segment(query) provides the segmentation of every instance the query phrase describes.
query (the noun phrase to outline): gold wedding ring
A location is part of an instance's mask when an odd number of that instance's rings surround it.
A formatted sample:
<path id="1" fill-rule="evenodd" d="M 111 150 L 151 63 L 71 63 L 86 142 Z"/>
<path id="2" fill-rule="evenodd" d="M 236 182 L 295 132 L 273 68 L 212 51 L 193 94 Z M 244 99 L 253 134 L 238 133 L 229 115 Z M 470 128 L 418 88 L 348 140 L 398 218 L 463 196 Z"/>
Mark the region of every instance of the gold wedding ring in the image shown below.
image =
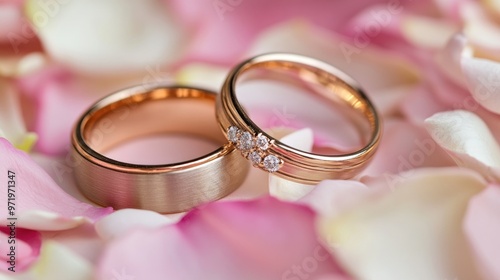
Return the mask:
<path id="1" fill-rule="evenodd" d="M 381 135 L 380 121 L 374 106 L 354 79 L 331 65 L 315 59 L 294 54 L 278 53 L 274 54 L 264 54 L 247 60 L 234 67 L 226 79 L 220 95 L 217 99 L 217 119 L 221 128 L 230 142 L 239 149 L 242 155 L 250 161 L 254 166 L 277 175 L 286 179 L 305 184 L 315 184 L 326 179 L 342 179 L 351 178 L 360 172 L 367 164 L 374 154 L 379 142 Z M 300 80 L 309 84 L 311 89 L 321 89 L 313 91 L 331 103 L 345 103 L 366 118 L 369 124 L 371 135 L 366 146 L 354 152 L 341 155 L 327 155 L 311 153 L 299 150 L 285 144 L 273 138 L 254 123 L 239 102 L 235 91 L 236 85 L 242 74 L 256 69 L 263 70 L 284 71 L 292 74 Z"/>
<path id="2" fill-rule="evenodd" d="M 172 213 L 185 211 L 202 204 L 219 199 L 229 194 L 241 185 L 248 171 L 249 164 L 233 146 L 229 144 L 219 129 L 214 116 L 216 94 L 202 89 L 183 87 L 172 87 L 157 85 L 132 87 L 112 94 L 102 99 L 85 112 L 76 124 L 72 137 L 72 154 L 77 163 L 74 174 L 79 188 L 88 199 L 102 206 L 111 206 L 116 209 L 127 208 L 140 208 L 165 213 Z M 142 165 L 123 162 L 106 157 L 104 153 L 122 142 L 135 138 L 160 133 L 184 133 L 211 140 L 222 145 L 218 149 L 202 157 L 179 163 L 159 165 Z"/>

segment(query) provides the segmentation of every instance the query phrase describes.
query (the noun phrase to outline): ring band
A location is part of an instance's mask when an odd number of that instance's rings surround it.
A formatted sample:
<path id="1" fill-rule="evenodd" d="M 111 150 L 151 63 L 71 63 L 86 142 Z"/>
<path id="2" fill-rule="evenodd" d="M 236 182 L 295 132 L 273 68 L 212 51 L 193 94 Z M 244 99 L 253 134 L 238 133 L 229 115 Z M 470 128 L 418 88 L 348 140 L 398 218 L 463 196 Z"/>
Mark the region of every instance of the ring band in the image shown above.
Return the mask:
<path id="1" fill-rule="evenodd" d="M 194 88 L 152 85 L 134 87 L 119 91 L 102 99 L 85 112 L 76 124 L 72 136 L 72 155 L 77 165 L 74 174 L 78 187 L 87 198 L 101 206 L 111 206 L 116 209 L 127 208 L 138 208 L 151 210 L 163 213 L 173 213 L 185 211 L 202 204 L 219 199 L 229 194 L 241 185 L 247 174 L 249 165 L 232 145 L 229 145 L 219 129 L 214 116 L 216 93 Z M 104 156 L 103 152 L 125 141 L 138 137 L 166 132 L 190 134 L 220 143 L 221 147 L 207 155 L 188 161 L 178 163 L 161 165 L 143 165 L 121 162 Z"/>
<path id="2" fill-rule="evenodd" d="M 371 102 L 357 83 L 351 77 L 332 66 L 321 61 L 311 58 L 294 54 L 276 53 L 260 55 L 247 60 L 234 67 L 227 77 L 223 85 L 221 93 L 217 100 L 216 114 L 220 126 L 229 141 L 235 145 L 241 152 L 243 156 L 250 160 L 254 166 L 289 180 L 305 184 L 315 184 L 326 179 L 343 179 L 352 178 L 362 170 L 373 156 L 378 145 L 381 135 L 381 125 L 376 111 Z M 352 153 L 341 155 L 323 155 L 305 152 L 294 148 L 274 139 L 255 124 L 249 117 L 237 99 L 235 89 L 238 80 L 243 73 L 255 68 L 287 71 L 292 73 L 301 80 L 321 89 L 315 93 L 327 99 L 333 103 L 338 103 L 339 99 L 364 116 L 369 121 L 371 137 L 366 146 Z"/>

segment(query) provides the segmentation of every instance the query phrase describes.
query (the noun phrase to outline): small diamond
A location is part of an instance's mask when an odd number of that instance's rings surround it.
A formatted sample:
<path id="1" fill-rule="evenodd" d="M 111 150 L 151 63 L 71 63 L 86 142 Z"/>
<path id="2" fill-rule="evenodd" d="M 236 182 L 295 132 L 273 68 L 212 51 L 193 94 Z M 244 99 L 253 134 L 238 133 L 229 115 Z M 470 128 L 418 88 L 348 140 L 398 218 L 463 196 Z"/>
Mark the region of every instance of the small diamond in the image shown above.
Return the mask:
<path id="1" fill-rule="evenodd" d="M 230 127 L 229 127 L 227 132 L 228 138 L 230 142 L 235 143 L 238 141 L 238 135 L 239 129 L 237 127 L 233 126 L 232 126 Z"/>
<path id="2" fill-rule="evenodd" d="M 239 139 L 238 146 L 239 149 L 243 151 L 247 151 L 251 150 L 254 146 L 254 140 L 251 133 L 246 131 L 242 133 Z"/>
<path id="3" fill-rule="evenodd" d="M 265 157 L 263 163 L 265 169 L 269 172 L 275 172 L 279 170 L 280 166 L 280 160 L 277 156 L 273 155 L 269 155 Z"/>
<path id="4" fill-rule="evenodd" d="M 254 165 L 258 165 L 261 161 L 262 159 L 260 155 L 257 151 L 255 151 L 251 152 L 248 156 L 248 158 L 252 163 Z"/>
<path id="5" fill-rule="evenodd" d="M 268 149 L 269 147 L 269 140 L 266 136 L 262 135 L 258 135 L 256 139 L 256 145 L 260 150 L 264 151 Z"/>

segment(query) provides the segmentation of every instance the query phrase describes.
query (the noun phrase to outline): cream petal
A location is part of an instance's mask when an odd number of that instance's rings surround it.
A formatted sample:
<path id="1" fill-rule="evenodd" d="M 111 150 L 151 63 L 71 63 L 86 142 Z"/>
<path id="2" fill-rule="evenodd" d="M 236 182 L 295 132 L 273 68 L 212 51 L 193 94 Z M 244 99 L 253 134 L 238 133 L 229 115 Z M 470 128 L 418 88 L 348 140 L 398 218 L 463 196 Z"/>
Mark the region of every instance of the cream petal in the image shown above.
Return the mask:
<path id="1" fill-rule="evenodd" d="M 57 242 L 50 240 L 43 241 L 40 257 L 36 263 L 26 273 L 27 279 L 33 279 L 40 280 L 44 279 L 59 280 L 65 280 L 69 279 L 80 280 L 88 280 L 93 279 L 93 273 L 94 269 L 91 263 L 63 245 Z"/>
<path id="2" fill-rule="evenodd" d="M 335 253 L 347 269 L 358 279 L 381 279 L 388 280 L 413 279 L 417 280 L 426 279 L 479 279 L 474 265 L 466 238 L 462 230 L 462 220 L 468 204 L 468 200 L 484 188 L 487 184 L 478 174 L 470 170 L 458 168 L 439 168 L 434 169 L 419 169 L 399 182 L 394 190 L 381 198 L 368 200 L 356 207 L 332 218 L 323 220 L 320 227 L 324 239 L 334 244 Z M 380 185 L 387 184 L 385 176 L 378 179 Z"/>
<path id="3" fill-rule="evenodd" d="M 183 66 L 176 74 L 176 82 L 180 84 L 184 84 L 208 89 L 218 92 L 222 86 L 223 83 L 229 70 L 229 69 L 222 67 L 209 64 L 193 63 Z"/>
<path id="4" fill-rule="evenodd" d="M 500 180 L 500 147 L 491 133 L 488 127 L 481 118 L 469 111 L 458 110 L 447 112 L 437 113 L 425 121 L 426 128 L 434 140 L 450 154 L 455 160 L 458 165 L 468 167 L 474 169 L 493 181 Z"/>
<path id="5" fill-rule="evenodd" d="M 500 115 L 500 63 L 485 59 L 475 58 L 464 58 L 461 60 L 462 66 L 462 70 L 465 76 L 469 90 L 476 101 L 482 106 L 492 112 Z"/>
<path id="6" fill-rule="evenodd" d="M 455 33 L 459 30 L 459 26 L 454 24 L 447 20 L 420 16 L 411 15 L 402 18 L 402 32 L 408 41 L 419 47 L 433 49 L 439 49 L 445 46 L 448 41 L 452 36 Z"/>
<path id="7" fill-rule="evenodd" d="M 494 21 L 478 3 L 473 1 L 471 1 L 462 7 L 461 12 L 464 21 L 463 32 L 473 45 L 486 49 L 500 49 L 500 29 Z"/>
<path id="8" fill-rule="evenodd" d="M 334 217 L 361 204 L 370 199 L 371 196 L 378 192 L 369 188 L 364 184 L 358 181 L 350 180 L 325 180 L 319 184 L 310 192 L 299 200 L 299 202 L 307 204 L 323 217 Z"/>
<path id="9" fill-rule="evenodd" d="M 47 58 L 45 54 L 38 52 L 34 52 L 21 56 L 14 56 L 0 59 L 0 77 L 14 78 L 23 76 L 28 75 L 41 69 L 48 64 Z"/>
<path id="10" fill-rule="evenodd" d="M 17 93 L 13 87 L 5 81 L 0 78 L 0 137 L 6 138 L 18 148 L 29 152 L 37 140 L 37 134 L 27 131 L 22 115 Z"/>
<path id="11" fill-rule="evenodd" d="M 175 223 L 182 217 L 178 215 L 162 215 L 156 212 L 138 209 L 121 209 L 97 221 L 95 225 L 96 230 L 100 237 L 106 240 L 112 239 L 125 233 L 133 229 L 142 228 L 155 228 Z"/>
<path id="12" fill-rule="evenodd" d="M 304 196 L 311 191 L 314 187 L 310 185 L 301 184 L 284 179 L 270 173 L 269 180 L 269 191 L 271 196 L 281 199 L 281 200 L 294 201 Z M 282 143 L 303 151 L 310 152 L 313 146 L 313 130 L 305 128 L 307 129 L 298 130 L 280 138 L 279 138 Z"/>
<path id="13" fill-rule="evenodd" d="M 445 47 L 441 50 L 436 59 L 437 64 L 440 68 L 443 73 L 455 83 L 465 88 L 467 84 L 464 79 L 464 75 L 462 69 L 461 62 L 464 57 L 472 57 L 473 52 L 472 47 L 469 46 L 467 38 L 461 33 L 457 33 L 448 41 Z"/>
<path id="14" fill-rule="evenodd" d="M 83 0 L 68 1 L 42 2 L 34 0 L 28 0 L 25 5 L 27 15 L 47 52 L 55 59 L 88 74 L 97 74 L 116 75 L 128 72 L 141 71 L 149 65 L 161 65 L 176 60 L 181 52 L 181 47 L 184 40 L 182 27 L 176 25 L 173 17 L 162 2 L 156 0 L 132 1 L 125 6 L 120 0 L 113 0 L 104 2 Z"/>

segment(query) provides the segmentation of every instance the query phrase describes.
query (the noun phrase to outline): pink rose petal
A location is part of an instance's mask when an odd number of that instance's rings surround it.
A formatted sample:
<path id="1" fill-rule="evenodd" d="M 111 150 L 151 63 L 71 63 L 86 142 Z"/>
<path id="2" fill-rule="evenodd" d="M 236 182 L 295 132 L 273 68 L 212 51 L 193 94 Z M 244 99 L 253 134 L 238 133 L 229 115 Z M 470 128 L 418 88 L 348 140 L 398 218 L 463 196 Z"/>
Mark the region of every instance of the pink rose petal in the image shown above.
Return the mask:
<path id="1" fill-rule="evenodd" d="M 98 279 L 111 279 L 114 272 L 123 273 L 137 279 L 202 279 L 232 280 L 237 279 L 261 280 L 272 279 L 294 279 L 294 277 L 315 279 L 323 275 L 345 276 L 334 260 L 317 241 L 314 230 L 314 214 L 308 208 L 278 201 L 272 198 L 264 198 L 259 200 L 244 202 L 222 202 L 209 204 L 201 209 L 194 210 L 184 217 L 178 224 L 153 230 L 137 230 L 117 239 L 109 244 L 100 262 L 97 272 Z M 137 253 L 140 253 L 141 262 L 137 262 Z"/>
<path id="2" fill-rule="evenodd" d="M 37 142 L 36 149 L 41 152 L 52 155 L 60 155 L 68 150 L 71 132 L 73 126 L 79 116 L 94 100 L 91 93 L 85 93 L 82 86 L 77 84 L 76 80 L 73 74 L 62 68 L 52 66 L 23 77 L 18 82 L 22 94 L 31 102 L 32 110 L 32 115 L 30 119 L 33 121 L 34 130 L 39 136 L 39 141 Z"/>
<path id="3" fill-rule="evenodd" d="M 14 215 L 18 217 L 18 227 L 40 230 L 58 230 L 71 228 L 82 223 L 86 219 L 95 220 L 111 212 L 112 208 L 99 208 L 79 201 L 67 194 L 54 182 L 52 178 L 25 153 L 16 149 L 5 138 L 0 138 L 0 171 L 7 177 L 8 171 L 15 172 L 15 208 Z M 7 221 L 8 211 L 3 211 L 0 215 L 0 220 Z M 7 209 L 7 199 L 3 199 L 0 202 L 1 209 Z"/>
<path id="4" fill-rule="evenodd" d="M 367 6 L 382 2 L 381 0 L 343 2 L 340 10 L 338 1 L 320 0 L 304 6 L 300 0 L 280 0 L 271 2 L 262 0 L 246 1 L 215 1 L 171 0 L 167 2 L 175 9 L 175 14 L 179 16 L 182 22 L 190 26 L 196 32 L 189 50 L 189 60 L 197 60 L 206 62 L 232 64 L 236 62 L 248 48 L 256 37 L 264 30 L 279 23 L 295 19 L 305 19 L 316 25 L 332 30 L 340 29 L 355 15 Z"/>
<path id="5" fill-rule="evenodd" d="M 0 257 L 0 271 L 10 273 L 13 271 L 8 268 L 12 266 L 15 272 L 21 272 L 27 269 L 39 256 L 42 242 L 41 234 L 39 232 L 27 229 L 17 227 L 18 223 L 11 220 L 6 223 L 8 226 L 12 221 L 14 224 L 13 229 L 4 226 L 0 227 L 0 235 L 1 239 L 0 250 L 2 253 Z M 15 249 L 13 253 L 11 250 L 12 246 Z M 14 261 L 10 263 L 13 257 Z M 11 258 L 10 254 L 14 255 Z"/>
<path id="6" fill-rule="evenodd" d="M 500 260 L 500 207 L 500 189 L 498 185 L 494 185 L 487 188 L 475 197 L 471 199 L 465 220 L 465 230 L 472 245 L 473 249 L 477 256 L 477 263 L 479 268 L 482 272 L 485 279 L 500 279 L 500 268 L 497 261 Z"/>
<path id="7" fill-rule="evenodd" d="M 421 85 L 418 87 L 413 89 L 403 100 L 400 105 L 400 110 L 409 121 L 417 125 L 421 125 L 424 121 L 427 118 L 438 112 L 443 111 L 450 110 L 452 107 L 436 99 L 434 91 L 427 85 Z"/>
<path id="8" fill-rule="evenodd" d="M 445 151 L 428 135 L 423 127 L 403 121 L 386 121 L 384 124 L 384 133 L 378 150 L 366 169 L 360 175 L 378 176 L 382 175 L 386 176 L 390 176 L 417 168 L 426 167 L 449 166 L 455 163 L 447 156 Z"/>

